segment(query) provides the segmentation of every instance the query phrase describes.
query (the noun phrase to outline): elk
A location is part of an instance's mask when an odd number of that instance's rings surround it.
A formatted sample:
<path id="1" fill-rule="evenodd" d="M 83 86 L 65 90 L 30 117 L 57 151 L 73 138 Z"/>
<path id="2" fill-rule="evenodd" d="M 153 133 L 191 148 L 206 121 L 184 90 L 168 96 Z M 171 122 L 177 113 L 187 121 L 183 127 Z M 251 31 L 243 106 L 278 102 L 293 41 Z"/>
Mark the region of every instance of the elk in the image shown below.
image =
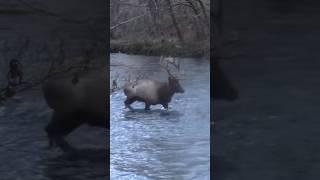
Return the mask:
<path id="1" fill-rule="evenodd" d="M 150 106 L 160 104 L 168 111 L 168 105 L 172 98 L 175 93 L 184 93 L 184 90 L 180 84 L 178 78 L 173 75 L 170 71 L 169 66 L 170 61 L 168 61 L 162 57 L 160 59 L 160 66 L 166 70 L 168 74 L 168 82 L 161 82 L 154 80 L 145 79 L 141 79 L 125 84 L 124 88 L 124 93 L 127 97 L 124 103 L 126 108 L 133 110 L 133 109 L 130 105 L 136 101 L 145 102 L 145 111 L 150 110 Z M 163 64 L 166 63 L 166 66 Z M 176 61 L 171 61 L 174 62 Z"/>
<path id="2" fill-rule="evenodd" d="M 45 129 L 47 133 L 50 147 L 51 147 L 56 145 L 65 151 L 71 150 L 73 149 L 63 138 L 82 125 L 87 124 L 93 126 L 106 128 L 109 127 L 109 122 L 107 116 L 107 76 L 105 71 L 98 71 L 94 72 L 87 72 L 77 73 L 72 75 L 68 74 L 61 75 L 49 78 L 43 85 L 43 95 L 49 107 L 54 110 L 51 120 Z"/>

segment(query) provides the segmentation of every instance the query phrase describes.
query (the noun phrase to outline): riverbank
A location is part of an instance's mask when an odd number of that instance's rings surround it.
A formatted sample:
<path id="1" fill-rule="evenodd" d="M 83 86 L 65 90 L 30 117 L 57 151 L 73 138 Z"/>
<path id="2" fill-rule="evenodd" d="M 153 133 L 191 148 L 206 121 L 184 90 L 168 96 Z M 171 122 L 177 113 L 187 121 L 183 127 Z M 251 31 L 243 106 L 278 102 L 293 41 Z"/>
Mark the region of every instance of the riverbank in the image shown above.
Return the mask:
<path id="1" fill-rule="evenodd" d="M 60 64 L 57 62 L 53 62 L 53 60 L 50 60 L 39 62 L 22 61 L 23 71 L 24 72 L 23 83 L 20 85 L 7 89 L 7 85 L 8 83 L 5 74 L 0 74 L 0 107 L 5 105 L 6 101 L 13 97 L 16 93 L 20 93 L 20 92 L 42 84 L 49 76 L 53 76 L 58 75 L 69 73 L 70 74 L 84 70 L 95 69 L 99 69 L 106 59 L 106 55 L 99 55 L 90 61 L 90 63 L 86 64 L 87 56 L 80 56 L 66 59 L 64 63 Z M 6 65 L 7 68 L 1 68 L 5 71 L 9 71 L 9 65 Z"/>
<path id="2" fill-rule="evenodd" d="M 145 40 L 143 41 L 118 40 L 117 40 L 110 40 L 110 53 L 116 53 L 121 52 L 121 53 L 141 55 L 141 54 L 151 56 L 162 56 L 160 55 L 168 56 L 191 57 L 204 57 L 209 56 L 209 50 L 210 46 L 208 42 L 204 41 L 194 42 L 187 42 L 183 47 L 175 42 L 168 42 L 170 41 L 161 42 L 160 40 L 150 41 Z"/>

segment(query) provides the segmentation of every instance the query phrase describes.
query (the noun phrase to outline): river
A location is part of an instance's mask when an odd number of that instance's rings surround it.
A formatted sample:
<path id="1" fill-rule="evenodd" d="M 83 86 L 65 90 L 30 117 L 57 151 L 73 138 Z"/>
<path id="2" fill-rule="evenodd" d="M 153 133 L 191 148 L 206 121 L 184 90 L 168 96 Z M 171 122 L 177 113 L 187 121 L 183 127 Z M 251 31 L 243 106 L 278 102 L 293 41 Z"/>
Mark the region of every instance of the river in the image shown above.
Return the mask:
<path id="1" fill-rule="evenodd" d="M 111 114 L 110 147 L 110 167 L 111 179 L 136 179 L 140 180 L 155 179 L 199 179 L 201 180 L 210 179 L 210 97 L 210 70 L 209 61 L 198 59 L 182 58 L 180 61 L 184 74 L 183 78 L 180 82 L 186 92 L 182 94 L 175 94 L 169 106 L 169 111 L 165 112 L 160 105 L 151 106 L 151 112 L 144 112 L 144 103 L 136 102 L 131 105 L 136 109 L 133 113 L 124 107 L 125 94 L 121 91 L 117 91 L 110 95 Z M 124 79 L 129 75 L 134 78 L 138 74 L 150 79 L 156 79 L 162 81 L 167 81 L 167 74 L 159 66 L 159 57 L 137 56 L 122 54 L 111 54 L 111 78 L 118 78 L 120 86 L 124 84 Z"/>

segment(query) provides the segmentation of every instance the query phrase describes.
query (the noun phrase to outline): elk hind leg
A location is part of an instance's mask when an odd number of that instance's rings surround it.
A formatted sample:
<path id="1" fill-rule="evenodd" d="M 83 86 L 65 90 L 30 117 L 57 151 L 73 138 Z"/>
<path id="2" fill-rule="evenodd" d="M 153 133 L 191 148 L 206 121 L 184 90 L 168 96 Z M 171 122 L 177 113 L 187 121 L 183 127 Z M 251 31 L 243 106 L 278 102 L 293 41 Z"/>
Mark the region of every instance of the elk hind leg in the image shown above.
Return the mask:
<path id="1" fill-rule="evenodd" d="M 51 147 L 56 145 L 57 146 L 62 150 L 65 152 L 74 151 L 74 149 L 64 138 L 74 130 L 82 124 L 81 121 L 72 115 L 68 115 L 61 113 L 54 112 L 54 113 L 50 122 L 45 129 L 46 130 L 49 142 L 49 146 Z"/>
<path id="2" fill-rule="evenodd" d="M 150 110 L 150 104 L 146 103 L 145 104 L 145 111 Z"/>

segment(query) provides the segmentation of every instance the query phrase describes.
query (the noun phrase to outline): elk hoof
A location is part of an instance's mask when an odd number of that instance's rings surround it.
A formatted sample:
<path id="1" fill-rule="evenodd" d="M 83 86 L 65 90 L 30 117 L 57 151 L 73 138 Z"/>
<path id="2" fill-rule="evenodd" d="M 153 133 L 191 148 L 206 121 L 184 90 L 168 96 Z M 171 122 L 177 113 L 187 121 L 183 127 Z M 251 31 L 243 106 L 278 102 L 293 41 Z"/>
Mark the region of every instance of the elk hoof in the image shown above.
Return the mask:
<path id="1" fill-rule="evenodd" d="M 127 108 L 131 111 L 135 111 L 134 110 L 130 105 L 126 105 L 125 108 L 126 110 Z"/>

